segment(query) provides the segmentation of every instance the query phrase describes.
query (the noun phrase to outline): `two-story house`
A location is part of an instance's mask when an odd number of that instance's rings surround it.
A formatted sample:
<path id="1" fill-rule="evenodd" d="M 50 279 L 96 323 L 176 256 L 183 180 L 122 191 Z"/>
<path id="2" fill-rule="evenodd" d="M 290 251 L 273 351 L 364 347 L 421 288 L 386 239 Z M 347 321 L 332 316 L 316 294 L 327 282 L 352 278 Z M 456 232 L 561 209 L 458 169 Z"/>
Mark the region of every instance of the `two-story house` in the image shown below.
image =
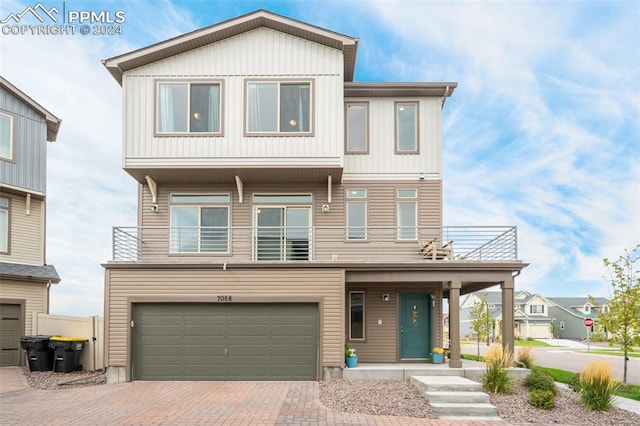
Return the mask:
<path id="1" fill-rule="evenodd" d="M 608 340 L 611 336 L 598 320 L 601 313 L 608 310 L 608 299 L 600 297 L 595 298 L 581 297 L 549 297 L 548 299 L 553 302 L 549 309 L 549 315 L 552 319 L 556 335 L 560 338 L 567 339 L 579 339 L 592 338 L 594 333 L 599 333 L 601 338 Z M 588 328 L 584 326 L 584 319 L 588 317 L 592 318 L 594 321 L 594 325 Z"/>
<path id="2" fill-rule="evenodd" d="M 49 313 L 49 291 L 51 284 L 61 281 L 54 266 L 46 264 L 45 238 L 47 141 L 55 142 L 61 120 L 40 105 L 0 75 L 0 366 L 14 366 L 23 364 L 22 351 L 19 340 L 21 336 L 32 334 L 32 313 L 37 312 Z"/>
<path id="3" fill-rule="evenodd" d="M 539 294 L 534 294 L 523 290 L 516 293 L 514 297 L 513 314 L 513 328 L 516 337 L 525 339 L 529 338 L 542 339 L 551 338 L 551 316 L 549 315 L 550 307 L 554 305 L 549 299 Z M 469 312 L 474 303 L 486 303 L 491 317 L 491 327 L 490 335 L 492 339 L 501 339 L 501 325 L 503 321 L 504 310 L 502 304 L 500 291 L 480 291 L 475 293 L 467 295 L 461 303 L 461 332 L 463 336 L 471 336 L 473 331 L 469 317 Z"/>
<path id="4" fill-rule="evenodd" d="M 114 228 L 113 258 L 105 264 L 106 363 L 110 382 L 129 380 L 313 380 L 342 375 L 345 342 L 356 349 L 360 362 L 425 362 L 433 347 L 443 343 L 442 314 L 443 298 L 450 298 L 452 324 L 459 325 L 459 295 L 497 284 L 501 285 L 504 306 L 513 304 L 514 278 L 526 265 L 517 259 L 515 227 L 442 227 L 442 109 L 457 83 L 363 83 L 354 81 L 358 39 L 260 10 L 103 61 L 105 66 L 122 87 L 124 115 L 123 167 L 138 183 L 138 225 Z M 459 329 L 452 327 L 451 367 L 460 367 Z M 506 342 L 512 342 L 512 328 L 508 326 Z"/>

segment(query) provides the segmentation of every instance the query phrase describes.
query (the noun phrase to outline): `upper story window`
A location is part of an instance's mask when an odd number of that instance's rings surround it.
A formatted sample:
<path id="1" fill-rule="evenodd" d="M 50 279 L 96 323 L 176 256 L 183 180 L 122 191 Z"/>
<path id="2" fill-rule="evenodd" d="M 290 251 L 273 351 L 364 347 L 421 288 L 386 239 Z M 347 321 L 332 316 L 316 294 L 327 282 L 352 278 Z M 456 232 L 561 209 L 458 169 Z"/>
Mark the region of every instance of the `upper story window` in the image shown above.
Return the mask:
<path id="1" fill-rule="evenodd" d="M 170 214 L 171 232 L 170 238 L 171 242 L 171 253 L 229 253 L 229 212 L 230 194 L 172 194 L 171 199 L 171 210 Z"/>
<path id="2" fill-rule="evenodd" d="M 396 102 L 395 105 L 396 109 L 395 126 L 396 132 L 395 136 L 396 142 L 396 153 L 403 154 L 413 154 L 418 153 L 418 102 Z"/>
<path id="3" fill-rule="evenodd" d="M 346 153 L 351 154 L 364 154 L 368 153 L 369 147 L 369 143 L 368 138 L 369 134 L 368 129 L 368 103 L 346 103 Z"/>
<path id="4" fill-rule="evenodd" d="M 10 203 L 9 199 L 4 197 L 0 197 L 0 253 L 8 253 L 9 249 L 9 203 Z"/>
<path id="5" fill-rule="evenodd" d="M 544 314 L 544 305 L 530 305 L 530 314 Z"/>
<path id="6" fill-rule="evenodd" d="M 248 134 L 270 134 L 275 133 L 298 134 L 311 134 L 312 125 L 311 120 L 312 103 L 311 82 L 247 82 L 247 118 L 246 129 Z"/>
<path id="7" fill-rule="evenodd" d="M 7 113 L 0 112 L 0 158 L 5 159 L 12 159 L 13 143 L 13 116 Z"/>
<path id="8" fill-rule="evenodd" d="M 367 193 L 366 189 L 347 189 L 346 194 L 346 206 L 347 238 L 349 240 L 365 240 L 367 237 Z"/>
<path id="9" fill-rule="evenodd" d="M 590 313 L 591 311 L 591 305 L 587 304 L 585 304 L 584 307 L 584 312 L 586 313 Z"/>
<path id="10" fill-rule="evenodd" d="M 417 240 L 417 189 L 399 189 L 397 192 L 397 240 Z"/>
<path id="11" fill-rule="evenodd" d="M 202 82 L 158 82 L 157 87 L 157 134 L 221 134 L 221 82 Z"/>

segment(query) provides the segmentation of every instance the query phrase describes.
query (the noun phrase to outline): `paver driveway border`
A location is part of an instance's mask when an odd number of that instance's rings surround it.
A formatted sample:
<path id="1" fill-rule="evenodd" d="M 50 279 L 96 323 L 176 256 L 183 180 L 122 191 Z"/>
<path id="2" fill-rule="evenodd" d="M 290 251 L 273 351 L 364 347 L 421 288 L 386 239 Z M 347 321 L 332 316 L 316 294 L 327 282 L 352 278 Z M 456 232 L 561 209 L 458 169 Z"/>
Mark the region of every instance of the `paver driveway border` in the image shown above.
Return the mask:
<path id="1" fill-rule="evenodd" d="M 495 422 L 445 422 L 441 420 L 388 416 L 378 416 L 337 412 L 322 405 L 319 400 L 319 385 L 315 382 L 136 382 L 56 390 L 41 390 L 25 387 L 7 386 L 12 379 L 2 368 L 0 372 L 0 421 L 1 425 L 22 425 L 26 424 L 43 425 L 102 425 L 315 425 L 400 425 L 495 424 Z"/>

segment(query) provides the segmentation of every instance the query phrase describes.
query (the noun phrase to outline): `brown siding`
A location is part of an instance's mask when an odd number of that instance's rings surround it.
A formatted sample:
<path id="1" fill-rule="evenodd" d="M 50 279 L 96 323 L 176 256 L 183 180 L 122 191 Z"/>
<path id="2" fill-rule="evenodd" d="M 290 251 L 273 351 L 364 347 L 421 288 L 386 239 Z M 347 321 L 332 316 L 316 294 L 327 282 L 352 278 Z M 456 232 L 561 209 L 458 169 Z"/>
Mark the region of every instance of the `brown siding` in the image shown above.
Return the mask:
<path id="1" fill-rule="evenodd" d="M 369 284 L 361 284 L 347 285 L 346 293 L 356 290 L 365 291 L 365 341 L 350 341 L 349 345 L 355 348 L 360 362 L 398 362 L 398 293 L 408 291 L 431 293 L 435 295 L 433 310 L 433 320 L 431 332 L 433 333 L 433 346 L 442 346 L 443 333 L 442 326 L 442 287 L 440 283 L 409 284 L 405 283 L 373 283 Z M 348 336 L 348 301 L 345 297 L 345 335 Z M 382 302 L 382 294 L 390 294 L 389 302 Z M 377 324 L 379 319 L 383 320 L 381 325 Z"/>
<path id="2" fill-rule="evenodd" d="M 106 366 L 126 366 L 128 362 L 130 312 L 128 303 L 146 301 L 216 302 L 217 296 L 228 295 L 238 302 L 275 302 L 316 301 L 320 303 L 321 365 L 337 367 L 342 366 L 343 322 L 341 307 L 344 301 L 344 272 L 340 270 L 319 270 L 309 269 L 289 270 L 275 269 L 271 270 L 169 269 L 111 269 L 107 268 L 107 290 L 104 295 L 107 297 Z"/>
<path id="3" fill-rule="evenodd" d="M 33 334 L 32 325 L 32 316 L 34 312 L 47 313 L 47 293 L 46 284 L 40 283 L 36 283 L 3 279 L 0 283 L 0 298 L 7 299 L 23 299 L 26 301 L 25 306 L 25 316 L 24 320 L 25 328 L 25 335 Z"/>

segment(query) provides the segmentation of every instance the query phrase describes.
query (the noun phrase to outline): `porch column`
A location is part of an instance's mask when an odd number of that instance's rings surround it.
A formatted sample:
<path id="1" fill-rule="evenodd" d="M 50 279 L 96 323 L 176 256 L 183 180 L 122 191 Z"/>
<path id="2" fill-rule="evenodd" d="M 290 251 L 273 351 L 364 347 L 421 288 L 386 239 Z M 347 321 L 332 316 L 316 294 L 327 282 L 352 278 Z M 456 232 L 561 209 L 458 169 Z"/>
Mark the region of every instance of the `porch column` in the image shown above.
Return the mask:
<path id="1" fill-rule="evenodd" d="M 449 368 L 462 368 L 461 356 L 460 335 L 460 305 L 459 301 L 460 297 L 461 281 L 455 280 L 450 282 L 449 297 L 449 316 L 450 338 L 450 344 L 451 356 L 449 362 Z"/>
<path id="2" fill-rule="evenodd" d="M 514 351 L 514 283 L 513 278 L 509 280 L 501 282 L 502 310 L 502 345 L 503 349 L 508 349 L 513 355 Z"/>

